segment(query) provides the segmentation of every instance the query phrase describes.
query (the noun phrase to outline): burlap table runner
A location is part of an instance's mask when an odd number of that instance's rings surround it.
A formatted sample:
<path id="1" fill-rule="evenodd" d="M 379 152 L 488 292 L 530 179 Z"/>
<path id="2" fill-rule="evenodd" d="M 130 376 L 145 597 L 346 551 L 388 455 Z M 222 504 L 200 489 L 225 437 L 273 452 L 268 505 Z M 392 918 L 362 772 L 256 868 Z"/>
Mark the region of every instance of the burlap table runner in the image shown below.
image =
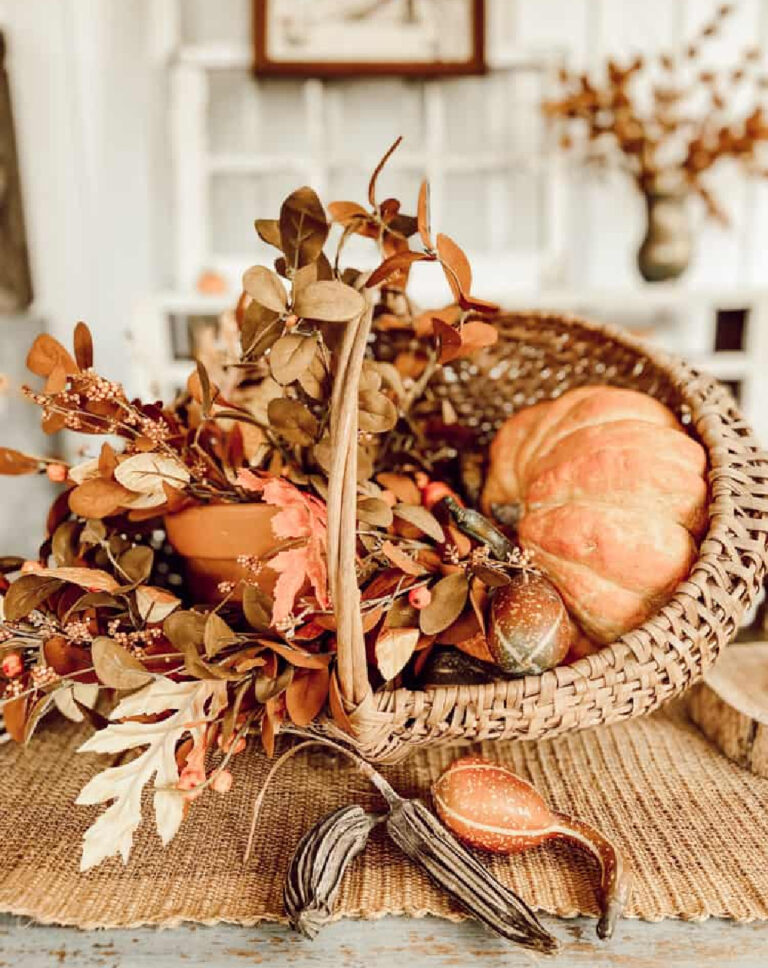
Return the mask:
<path id="1" fill-rule="evenodd" d="M 376 806 L 377 798 L 351 766 L 325 753 L 300 753 L 287 767 L 267 799 L 254 854 L 246 867 L 242 862 L 251 804 L 267 770 L 263 756 L 249 752 L 236 759 L 234 788 L 228 795 L 207 794 L 194 804 L 176 840 L 164 850 L 151 826 L 150 803 L 128 867 L 114 859 L 83 876 L 78 873 L 80 839 L 97 809 L 73 806 L 74 797 L 105 758 L 73 753 L 87 731 L 58 722 L 36 736 L 28 750 L 9 745 L 0 750 L 0 910 L 87 928 L 187 921 L 249 923 L 282 920 L 282 878 L 287 859 L 302 832 L 323 813 L 348 800 Z M 628 914 L 645 919 L 727 917 L 744 920 L 768 917 L 768 780 L 753 776 L 720 755 L 687 719 L 680 706 L 641 720 L 537 743 L 488 744 L 480 750 L 531 780 L 554 807 L 594 823 L 616 839 L 630 859 L 637 876 Z M 390 914 L 461 916 L 451 903 L 378 832 L 345 881 L 338 913 L 369 918 Z M 487 858 L 496 874 L 537 907 L 564 916 L 595 913 L 595 868 L 590 860 L 568 846 L 553 844 L 514 858 Z M 425 750 L 385 772 L 398 790 L 407 795 L 426 794 L 432 779 L 459 753 L 455 748 Z"/>

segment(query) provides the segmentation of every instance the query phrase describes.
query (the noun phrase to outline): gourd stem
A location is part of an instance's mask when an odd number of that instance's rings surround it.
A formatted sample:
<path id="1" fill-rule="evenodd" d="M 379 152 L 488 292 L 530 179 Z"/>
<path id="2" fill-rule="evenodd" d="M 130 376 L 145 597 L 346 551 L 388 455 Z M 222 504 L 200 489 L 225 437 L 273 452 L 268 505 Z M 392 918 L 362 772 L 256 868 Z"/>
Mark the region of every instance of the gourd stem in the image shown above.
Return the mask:
<path id="1" fill-rule="evenodd" d="M 597 935 L 602 939 L 610 938 L 613 933 L 616 921 L 621 916 L 629 895 L 631 883 L 631 872 L 624 858 L 611 841 L 590 825 L 562 814 L 555 814 L 554 836 L 567 840 L 587 850 L 595 856 L 601 866 L 601 914 L 597 927 Z"/>

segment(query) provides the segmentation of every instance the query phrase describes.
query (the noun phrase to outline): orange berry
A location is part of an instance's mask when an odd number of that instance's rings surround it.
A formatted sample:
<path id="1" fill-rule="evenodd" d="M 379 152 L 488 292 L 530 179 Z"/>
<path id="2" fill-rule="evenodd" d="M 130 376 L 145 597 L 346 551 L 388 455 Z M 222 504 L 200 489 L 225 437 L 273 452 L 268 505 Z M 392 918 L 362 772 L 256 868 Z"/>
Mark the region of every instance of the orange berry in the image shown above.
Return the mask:
<path id="1" fill-rule="evenodd" d="M 17 677 L 23 670 L 23 662 L 19 652 L 11 652 L 3 658 L 1 667 L 4 676 L 9 679 Z"/>
<path id="2" fill-rule="evenodd" d="M 432 596 L 430 591 L 426 586 L 410 589 L 408 599 L 411 606 L 418 610 L 425 608 L 430 604 Z"/>
<path id="3" fill-rule="evenodd" d="M 68 473 L 68 469 L 64 464 L 58 463 L 49 463 L 46 468 L 46 473 L 50 481 L 54 483 L 62 483 L 66 480 Z"/>

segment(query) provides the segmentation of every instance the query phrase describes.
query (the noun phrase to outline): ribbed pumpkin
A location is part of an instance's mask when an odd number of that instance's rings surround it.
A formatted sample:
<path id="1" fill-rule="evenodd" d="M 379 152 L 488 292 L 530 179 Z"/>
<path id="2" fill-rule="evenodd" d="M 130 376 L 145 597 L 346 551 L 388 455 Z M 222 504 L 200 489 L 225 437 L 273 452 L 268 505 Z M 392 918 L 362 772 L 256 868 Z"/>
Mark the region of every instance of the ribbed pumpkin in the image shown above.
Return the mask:
<path id="1" fill-rule="evenodd" d="M 687 435 L 672 412 L 652 397 L 635 391 L 605 386 L 572 389 L 559 398 L 524 409 L 502 424 L 490 448 L 489 472 L 482 497 L 483 510 L 504 519 L 514 509 L 520 543 L 555 584 L 574 616 L 591 639 L 607 644 L 644 621 L 670 598 L 677 584 L 687 576 L 697 555 L 697 544 L 707 525 L 706 453 L 700 444 Z"/>

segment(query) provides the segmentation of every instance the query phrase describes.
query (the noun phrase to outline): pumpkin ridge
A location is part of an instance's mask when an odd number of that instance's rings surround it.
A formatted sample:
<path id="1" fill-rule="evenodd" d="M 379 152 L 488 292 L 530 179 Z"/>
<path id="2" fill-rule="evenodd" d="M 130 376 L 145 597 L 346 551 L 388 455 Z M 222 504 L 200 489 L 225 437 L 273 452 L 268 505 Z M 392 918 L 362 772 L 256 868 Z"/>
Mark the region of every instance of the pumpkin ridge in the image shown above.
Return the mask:
<path id="1" fill-rule="evenodd" d="M 539 459 L 549 454 L 554 448 L 573 433 L 596 426 L 603 426 L 625 420 L 633 420 L 659 428 L 672 429 L 684 432 L 682 426 L 673 414 L 656 401 L 646 395 L 622 388 L 598 386 L 580 389 L 596 391 L 581 395 L 575 400 L 571 398 L 571 407 L 563 412 L 558 420 L 547 429 L 546 435 L 540 435 L 534 446 L 528 450 L 529 459 Z M 584 410 L 588 404 L 593 403 L 596 396 L 603 396 L 606 390 L 611 390 L 611 404 L 616 405 L 616 390 L 622 394 L 622 405 L 627 398 L 625 394 L 632 394 L 632 402 L 644 406 L 650 400 L 661 409 L 651 408 L 659 420 L 653 420 L 637 416 L 634 409 L 625 412 L 621 409 L 614 413 L 595 412 L 564 434 L 558 434 L 564 423 L 577 417 L 580 410 Z M 546 445 L 546 449 L 541 449 L 542 445 Z"/>

